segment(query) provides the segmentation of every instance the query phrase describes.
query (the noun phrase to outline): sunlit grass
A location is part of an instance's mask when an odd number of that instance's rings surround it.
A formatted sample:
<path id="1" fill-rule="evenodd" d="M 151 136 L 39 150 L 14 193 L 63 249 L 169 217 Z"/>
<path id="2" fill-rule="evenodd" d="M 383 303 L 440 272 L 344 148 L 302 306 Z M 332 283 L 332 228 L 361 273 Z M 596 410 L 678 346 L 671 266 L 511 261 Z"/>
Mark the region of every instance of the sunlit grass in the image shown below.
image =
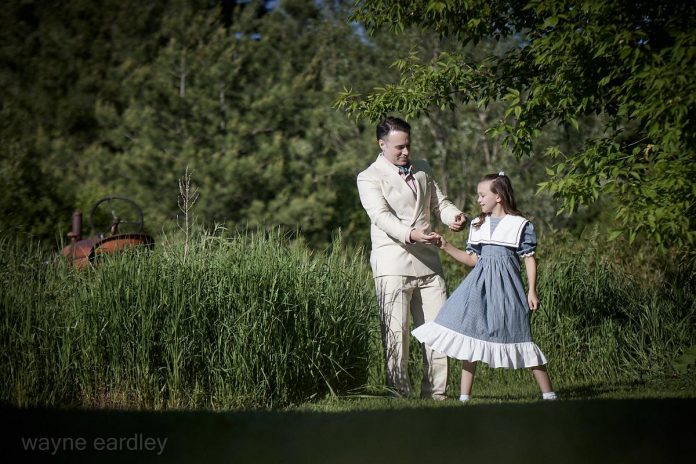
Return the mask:
<path id="1" fill-rule="evenodd" d="M 130 253 L 106 259 L 90 270 L 76 271 L 59 261 L 42 262 L 37 255 L 21 254 L 5 241 L 2 302 L 2 398 L 18 405 L 80 405 L 137 408 L 209 408 L 268 407 L 305 401 L 328 392 L 339 393 L 367 382 L 374 297 L 361 253 L 347 254 L 338 242 L 326 253 L 314 253 L 277 235 L 251 234 L 229 238 L 207 237 L 190 247 L 187 256 L 180 245 L 160 246 L 154 253 Z"/>
<path id="2" fill-rule="evenodd" d="M 91 269 L 76 271 L 55 253 L 44 253 L 37 247 L 16 246 L 10 239 L 0 240 L 0 401 L 21 406 L 72 406 L 139 409 L 313 408 L 330 410 L 384 408 L 440 407 L 444 404 L 414 399 L 390 399 L 383 384 L 384 368 L 373 283 L 364 252 L 346 249 L 338 239 L 331 248 L 320 253 L 278 234 L 242 233 L 220 236 L 200 234 L 186 252 L 182 243 L 162 241 L 153 252 L 123 254 L 106 258 Z M 564 248 L 540 258 L 539 294 L 543 307 L 532 316 L 533 337 L 549 359 L 548 369 L 555 389 L 563 399 L 695 397 L 694 367 L 678 370 L 674 361 L 696 341 L 694 285 L 677 273 L 678 290 L 667 280 L 655 279 L 648 285 L 595 246 L 582 249 Z M 483 364 L 478 370 L 471 404 L 539 401 L 539 390 L 528 370 L 489 369 Z M 416 398 L 421 374 L 420 350 L 412 348 L 409 369 Z M 449 394 L 455 399 L 459 392 L 459 362 L 450 361 Z M 689 267 L 677 271 L 689 274 Z"/>

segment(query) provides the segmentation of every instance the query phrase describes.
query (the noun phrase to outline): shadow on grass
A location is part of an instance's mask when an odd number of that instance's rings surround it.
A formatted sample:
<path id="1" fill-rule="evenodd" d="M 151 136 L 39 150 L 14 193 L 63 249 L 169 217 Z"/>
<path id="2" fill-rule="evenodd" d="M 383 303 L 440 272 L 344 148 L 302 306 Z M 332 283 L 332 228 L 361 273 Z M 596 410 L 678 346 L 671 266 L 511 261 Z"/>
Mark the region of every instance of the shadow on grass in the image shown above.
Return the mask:
<path id="1" fill-rule="evenodd" d="M 644 382 L 608 383 L 604 382 L 599 383 L 575 385 L 568 387 L 559 387 L 554 390 L 562 400 L 586 400 L 607 398 L 616 399 L 623 399 L 636 398 L 636 391 L 648 391 L 643 396 L 651 396 L 646 387 Z M 478 392 L 475 396 L 476 400 L 492 402 L 527 401 L 531 400 L 529 394 L 522 394 L 514 392 L 506 393 L 496 393 L 492 394 L 483 392 Z M 533 400 L 538 400 L 540 395 L 535 391 L 533 394 Z"/>
<path id="2" fill-rule="evenodd" d="M 690 424 L 696 412 L 696 399 L 651 400 L 605 400 L 459 405 L 428 408 L 410 408 L 326 413 L 307 411 L 162 412 L 40 409 L 22 409 L 6 406 L 0 408 L 0 416 L 6 431 L 0 443 L 5 462 L 203 462 L 210 461 L 269 463 L 285 462 L 356 463 L 369 462 L 418 463 L 436 461 L 487 463 L 495 462 L 514 463 L 676 462 L 691 453 L 696 434 L 691 426 L 679 427 L 675 424 Z"/>
<path id="3" fill-rule="evenodd" d="M 599 399 L 609 396 L 613 398 L 620 397 L 623 395 L 634 394 L 636 390 L 645 390 L 645 382 L 626 382 L 624 383 L 602 383 L 578 385 L 564 388 L 560 388 L 558 393 L 565 399 Z"/>

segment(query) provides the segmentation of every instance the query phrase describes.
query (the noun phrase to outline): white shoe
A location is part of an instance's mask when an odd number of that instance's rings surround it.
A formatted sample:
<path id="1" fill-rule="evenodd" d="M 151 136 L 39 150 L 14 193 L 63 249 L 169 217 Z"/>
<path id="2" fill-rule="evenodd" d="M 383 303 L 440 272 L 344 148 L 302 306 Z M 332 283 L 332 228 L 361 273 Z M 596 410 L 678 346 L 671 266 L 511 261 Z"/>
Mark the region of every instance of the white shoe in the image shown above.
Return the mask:
<path id="1" fill-rule="evenodd" d="M 461 402 L 468 402 L 470 400 L 470 396 L 468 395 L 460 395 L 459 400 Z"/>

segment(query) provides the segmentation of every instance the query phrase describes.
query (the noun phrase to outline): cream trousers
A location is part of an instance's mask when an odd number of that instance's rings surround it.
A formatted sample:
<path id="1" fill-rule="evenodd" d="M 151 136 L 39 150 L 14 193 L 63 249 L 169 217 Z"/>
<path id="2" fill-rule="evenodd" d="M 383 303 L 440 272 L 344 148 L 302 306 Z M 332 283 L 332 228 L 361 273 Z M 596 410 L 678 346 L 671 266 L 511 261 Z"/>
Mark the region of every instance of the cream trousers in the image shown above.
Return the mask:
<path id="1" fill-rule="evenodd" d="M 441 275 L 433 274 L 422 277 L 402 276 L 382 276 L 374 278 L 380 311 L 380 318 L 386 361 L 387 384 L 402 395 L 410 395 L 411 391 L 408 370 L 410 332 L 409 327 L 409 311 L 416 327 L 434 319 L 447 298 L 445 282 Z M 422 345 L 423 365 L 423 376 L 421 384 L 421 397 L 439 399 L 444 399 L 447 381 L 447 355 L 433 351 L 428 345 Z"/>

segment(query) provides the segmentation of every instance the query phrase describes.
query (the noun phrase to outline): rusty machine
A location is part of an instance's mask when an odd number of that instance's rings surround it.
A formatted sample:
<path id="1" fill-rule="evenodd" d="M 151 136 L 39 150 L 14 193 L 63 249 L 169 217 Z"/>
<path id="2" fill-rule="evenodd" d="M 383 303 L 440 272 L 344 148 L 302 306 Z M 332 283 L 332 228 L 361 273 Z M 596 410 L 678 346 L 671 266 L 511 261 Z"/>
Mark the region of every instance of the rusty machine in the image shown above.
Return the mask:
<path id="1" fill-rule="evenodd" d="M 67 235 L 70 240 L 69 244 L 63 248 L 61 254 L 67 258 L 76 268 L 85 268 L 96 262 L 100 256 L 114 254 L 127 249 L 137 248 L 152 249 L 155 243 L 153 238 L 144 232 L 144 220 L 142 211 L 136 203 L 128 198 L 116 196 L 107 196 L 97 201 L 92 207 L 89 214 L 89 225 L 94 235 L 84 239 L 81 235 L 82 223 L 82 212 L 78 210 L 73 213 L 71 230 Z"/>

